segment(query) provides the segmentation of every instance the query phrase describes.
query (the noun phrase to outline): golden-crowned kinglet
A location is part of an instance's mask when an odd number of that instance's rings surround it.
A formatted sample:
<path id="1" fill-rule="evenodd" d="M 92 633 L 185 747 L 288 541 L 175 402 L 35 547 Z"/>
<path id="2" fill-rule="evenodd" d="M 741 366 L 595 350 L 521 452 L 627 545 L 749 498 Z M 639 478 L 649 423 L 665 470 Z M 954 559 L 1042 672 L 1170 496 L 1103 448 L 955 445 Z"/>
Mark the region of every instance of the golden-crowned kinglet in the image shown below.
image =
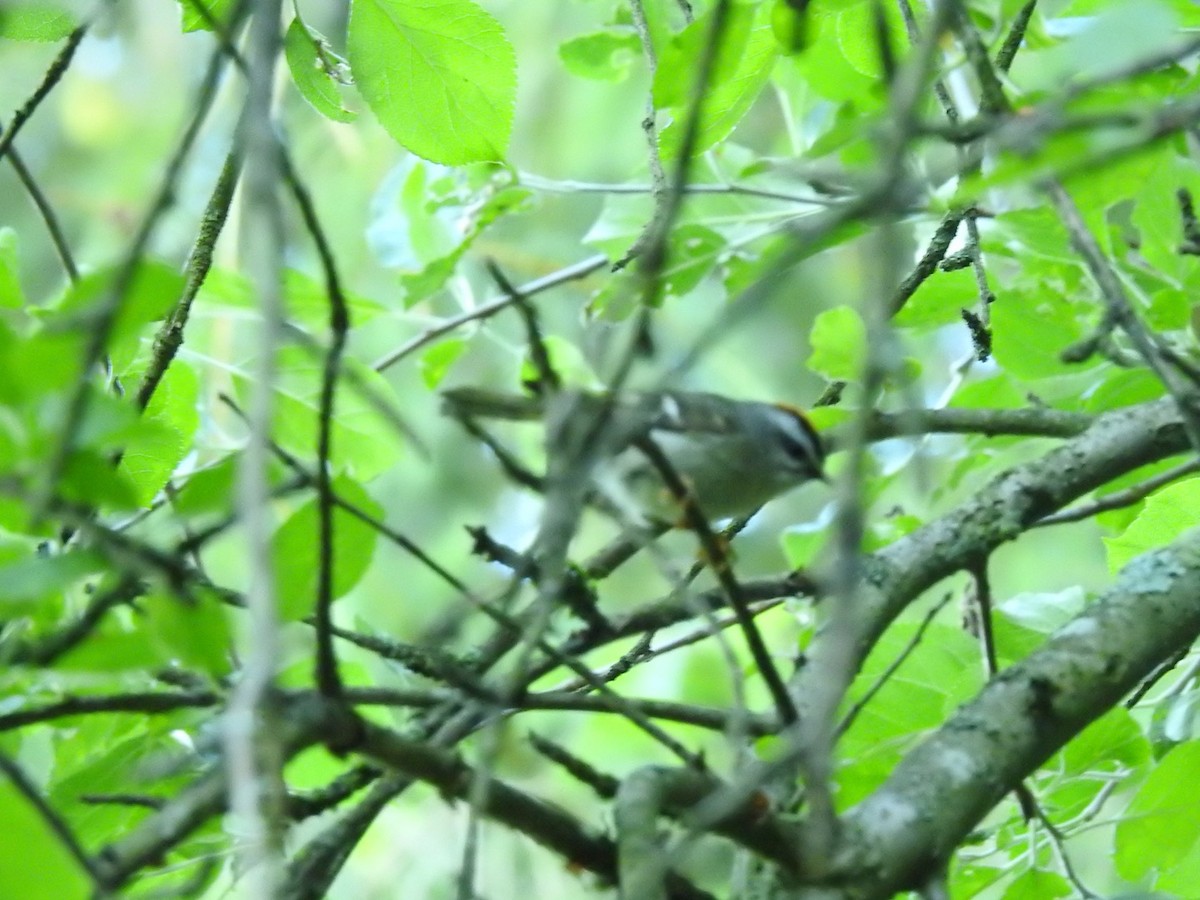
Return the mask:
<path id="1" fill-rule="evenodd" d="M 598 489 L 622 514 L 639 521 L 654 519 L 670 523 L 680 522 L 680 506 L 647 456 L 633 444 L 645 437 L 651 438 L 689 489 L 704 515 L 711 520 L 746 514 L 776 496 L 808 480 L 823 479 L 825 452 L 819 436 L 802 411 L 786 405 L 732 399 L 709 393 L 664 391 L 660 392 L 625 392 L 615 395 L 567 392 L 576 415 L 602 415 L 607 404 L 610 418 L 600 429 L 609 451 L 596 465 L 591 475 Z M 542 415 L 542 401 L 465 387 L 443 394 L 446 411 L 459 418 L 537 419 Z"/>

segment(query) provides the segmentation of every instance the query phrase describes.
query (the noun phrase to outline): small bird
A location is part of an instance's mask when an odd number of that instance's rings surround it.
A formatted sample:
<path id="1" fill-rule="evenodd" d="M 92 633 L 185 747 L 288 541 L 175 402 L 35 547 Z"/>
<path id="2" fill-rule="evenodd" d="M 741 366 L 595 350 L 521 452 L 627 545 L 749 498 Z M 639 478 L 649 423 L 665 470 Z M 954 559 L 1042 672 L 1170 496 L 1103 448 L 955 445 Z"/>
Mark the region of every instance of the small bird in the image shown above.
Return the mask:
<path id="1" fill-rule="evenodd" d="M 706 519 L 713 521 L 750 513 L 767 501 L 807 481 L 824 478 L 825 450 L 819 435 L 801 410 L 787 405 L 734 399 L 711 393 L 676 391 L 597 393 L 571 392 L 562 394 L 576 403 L 571 414 L 610 416 L 600 429 L 609 451 L 595 466 L 591 476 L 599 492 L 628 519 L 640 524 L 655 521 L 674 523 L 681 521 L 680 501 L 667 487 L 658 469 L 636 444 L 647 437 L 655 444 L 686 486 Z M 460 388 L 443 393 L 444 409 L 454 417 L 535 420 L 543 416 L 544 402 L 537 398 L 508 395 L 475 388 Z"/>

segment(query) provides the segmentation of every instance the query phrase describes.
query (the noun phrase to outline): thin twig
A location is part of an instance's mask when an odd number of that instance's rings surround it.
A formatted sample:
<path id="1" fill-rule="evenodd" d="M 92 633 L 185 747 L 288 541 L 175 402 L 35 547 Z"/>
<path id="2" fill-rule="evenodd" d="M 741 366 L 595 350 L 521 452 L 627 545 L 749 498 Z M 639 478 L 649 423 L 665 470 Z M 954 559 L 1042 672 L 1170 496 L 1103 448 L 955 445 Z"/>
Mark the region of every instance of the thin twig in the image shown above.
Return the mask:
<path id="1" fill-rule="evenodd" d="M 559 193 L 596 193 L 620 195 L 633 194 L 653 194 L 654 184 L 620 183 L 606 183 L 550 179 L 528 173 L 520 173 L 520 183 L 535 190 Z M 834 201 L 825 196 L 794 194 L 788 192 L 737 184 L 692 182 L 681 188 L 685 194 L 737 195 L 797 204 L 803 204 L 826 207 Z"/>
<path id="2" fill-rule="evenodd" d="M 145 409 L 183 342 L 184 330 L 188 321 L 192 304 L 204 282 L 211 267 L 215 244 L 224 226 L 241 167 L 241 155 L 235 147 L 227 156 L 220 175 L 203 213 L 194 244 L 185 267 L 187 275 L 183 293 L 157 332 L 152 345 L 151 356 L 136 392 L 136 402 L 139 408 Z"/>
<path id="3" fill-rule="evenodd" d="M 1200 453 L 1200 417 L 1196 391 L 1178 383 L 1175 371 L 1164 358 L 1153 337 L 1138 318 L 1116 273 L 1085 222 L 1078 208 L 1060 181 L 1050 179 L 1043 186 L 1068 233 L 1071 243 L 1082 258 L 1104 302 L 1106 320 L 1124 331 L 1137 351 L 1176 402 L 1192 447 Z"/>
<path id="4" fill-rule="evenodd" d="M 49 200 L 39 186 L 15 147 L 10 146 L 7 156 L 11 165 L 39 212 L 70 282 L 75 283 L 79 277 L 79 272 L 60 222 Z"/>
<path id="5" fill-rule="evenodd" d="M 74 54 L 87 31 L 87 26 L 80 26 L 73 30 L 67 38 L 66 43 L 48 68 L 41 82 L 24 104 L 15 112 L 7 130 L 0 134 L 0 159 L 7 154 L 20 130 L 61 79 L 69 67 Z"/>
<path id="6" fill-rule="evenodd" d="M 196 141 L 203 123 L 216 97 L 224 67 L 225 56 L 218 51 L 211 58 L 192 107 L 192 113 L 179 144 L 166 165 L 162 180 L 111 284 L 91 313 L 85 345 L 79 367 L 79 376 L 70 394 L 59 429 L 58 441 L 48 456 L 43 472 L 43 486 L 37 507 L 43 508 L 48 504 L 71 454 L 91 396 L 88 373 L 103 356 L 105 347 L 155 229 L 174 201 L 177 185 L 182 173 L 183 165 Z"/>
<path id="7" fill-rule="evenodd" d="M 951 599 L 952 594 L 946 593 L 935 605 L 928 610 L 911 638 L 870 687 L 850 708 L 835 729 L 835 736 L 839 738 L 849 730 L 858 716 L 882 689 L 920 644 L 926 632 L 936 617 Z"/>
<path id="8" fill-rule="evenodd" d="M 647 435 L 637 442 L 638 449 L 646 456 L 673 497 L 681 506 L 687 525 L 697 536 L 715 576 L 727 596 L 760 675 L 764 679 L 781 721 L 789 724 L 797 721 L 798 715 L 795 704 L 751 615 L 747 601 L 731 568 L 728 551 L 723 548 L 709 526 L 702 511 L 684 481 L 663 452 Z"/>
<path id="9" fill-rule="evenodd" d="M 53 703 L 20 709 L 0 715 L 0 732 L 21 728 L 33 724 L 77 716 L 114 713 L 137 712 L 151 714 L 170 712 L 185 708 L 211 708 L 220 702 L 221 696 L 214 691 L 170 692 L 159 691 L 155 692 L 135 692 L 97 696 L 68 696 Z"/>
<path id="10" fill-rule="evenodd" d="M 656 116 L 657 112 L 652 90 L 657 70 L 657 54 L 642 0 L 630 0 L 630 17 L 641 44 L 651 87 L 647 94 L 644 117 L 642 121 L 642 129 L 648 145 L 648 166 L 651 178 L 651 193 L 655 206 L 655 218 L 663 207 L 668 190 L 668 185 L 660 153 Z M 622 268 L 644 250 L 650 239 L 650 225 L 649 224 L 622 258 L 614 265 L 614 269 Z"/>
<path id="11" fill-rule="evenodd" d="M 382 372 L 411 354 L 468 323 L 490 318 L 515 303 L 513 296 L 503 295 L 485 302 L 477 307 L 440 322 L 379 359 L 371 366 L 377 371 Z M 519 286 L 516 293 L 527 298 L 564 283 L 583 278 L 607 266 L 608 258 L 602 254 L 590 257 L 543 277 Z"/>
<path id="12" fill-rule="evenodd" d="M 929 242 L 925 251 L 914 267 L 912 271 L 899 286 L 889 302 L 889 313 L 893 316 L 899 313 L 922 284 L 937 271 L 939 264 L 945 256 L 956 235 L 963 216 L 962 211 L 952 210 L 944 215 Z"/>
<path id="13" fill-rule="evenodd" d="M 337 698 L 342 690 L 331 631 L 334 566 L 334 494 L 331 482 L 332 439 L 336 394 L 348 332 L 351 325 L 349 309 L 331 247 L 322 227 L 310 195 L 281 144 L 279 149 L 283 179 L 290 187 L 307 229 L 316 246 L 324 275 L 329 312 L 330 345 L 324 357 L 318 411 L 316 482 L 318 508 L 318 557 L 317 594 L 314 612 L 317 650 L 315 664 L 316 681 L 322 694 L 331 699 Z"/>
<path id="14" fill-rule="evenodd" d="M 534 308 L 529 304 L 528 299 L 519 289 L 514 286 L 496 262 L 490 258 L 485 264 L 491 276 L 501 290 L 510 300 L 519 313 L 526 330 L 526 338 L 535 372 L 535 379 L 527 386 L 538 395 L 556 391 L 561 387 L 561 380 L 554 368 Z"/>
<path id="15" fill-rule="evenodd" d="M 1016 15 L 995 60 L 995 68 L 1002 73 L 1008 73 L 1023 40 L 1037 5 L 1037 0 L 1029 0 Z"/>
<path id="16" fill-rule="evenodd" d="M 1063 524 L 1088 520 L 1101 513 L 1130 506 L 1144 499 L 1162 487 L 1183 477 L 1200 471 L 1200 459 L 1192 459 L 1175 466 L 1138 484 L 1123 490 L 1114 492 L 1092 502 L 1047 516 L 1032 524 L 1032 528 Z"/>

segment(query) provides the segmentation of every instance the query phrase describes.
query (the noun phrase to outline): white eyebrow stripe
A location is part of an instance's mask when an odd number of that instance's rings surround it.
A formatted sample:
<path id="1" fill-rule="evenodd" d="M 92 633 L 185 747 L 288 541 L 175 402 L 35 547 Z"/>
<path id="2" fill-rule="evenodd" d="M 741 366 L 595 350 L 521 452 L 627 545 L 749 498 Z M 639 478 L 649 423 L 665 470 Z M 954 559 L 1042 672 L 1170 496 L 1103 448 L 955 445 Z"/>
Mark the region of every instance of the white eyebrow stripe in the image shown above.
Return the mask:
<path id="1" fill-rule="evenodd" d="M 789 452 L 794 456 L 801 456 L 819 468 L 824 460 L 824 448 L 819 434 L 809 421 L 796 411 L 783 407 L 776 407 L 786 413 L 786 425 L 783 436 L 789 445 Z"/>

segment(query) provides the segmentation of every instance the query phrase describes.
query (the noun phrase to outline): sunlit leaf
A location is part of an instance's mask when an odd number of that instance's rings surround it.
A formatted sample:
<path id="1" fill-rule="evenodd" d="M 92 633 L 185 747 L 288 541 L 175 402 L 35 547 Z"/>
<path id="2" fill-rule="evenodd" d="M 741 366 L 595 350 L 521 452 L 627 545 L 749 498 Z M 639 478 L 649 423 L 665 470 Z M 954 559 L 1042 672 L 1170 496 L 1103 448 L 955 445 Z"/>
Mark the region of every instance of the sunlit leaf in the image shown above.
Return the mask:
<path id="1" fill-rule="evenodd" d="M 504 159 L 511 129 L 516 83 L 514 52 L 496 19 L 470 0 L 353 0 L 346 48 L 362 95 L 388 133 L 411 152 L 430 160 L 451 165 Z"/>
<path id="2" fill-rule="evenodd" d="M 350 81 L 348 64 L 334 52 L 325 38 L 304 24 L 297 16 L 292 20 L 285 35 L 285 56 L 294 82 L 301 95 L 322 115 L 339 122 L 351 122 L 358 116 L 342 104 L 339 86 Z"/>
<path id="3" fill-rule="evenodd" d="M 1002 900 L 1050 900 L 1074 895 L 1074 890 L 1068 880 L 1059 873 L 1042 869 L 1027 869 L 1010 882 L 1002 896 Z"/>
<path id="4" fill-rule="evenodd" d="M 77 19 L 60 5 L 29 0 L 7 0 L 0 8 L 0 37 L 18 41 L 47 42 L 60 40 L 68 36 L 78 25 Z"/>
<path id="5" fill-rule="evenodd" d="M 18 239 L 16 231 L 4 226 L 0 231 L 0 308 L 19 308 L 24 305 L 25 300 L 19 277 Z"/>
<path id="6" fill-rule="evenodd" d="M 737 126 L 766 84 L 779 51 L 771 26 L 769 4 L 732 4 L 721 32 L 710 81 L 700 103 L 700 117 L 693 152 L 701 152 L 727 136 Z M 695 101 L 696 76 L 710 31 L 710 14 L 699 17 L 662 50 L 655 78 L 653 98 L 657 107 L 670 109 L 673 121 L 659 133 L 661 153 L 668 157 L 677 156 L 681 149 L 685 122 Z"/>
<path id="7" fill-rule="evenodd" d="M 206 31 L 212 31 L 211 21 L 223 25 L 228 24 L 231 13 L 236 7 L 236 0 L 178 0 L 181 8 L 182 18 L 182 31 L 189 32 L 201 30 Z"/>
<path id="8" fill-rule="evenodd" d="M 1110 571 L 1115 573 L 1136 557 L 1149 550 L 1168 544 L 1197 524 L 1195 511 L 1200 500 L 1200 478 L 1193 477 L 1171 484 L 1147 498 L 1141 513 L 1120 536 L 1104 538 Z"/>
<path id="9" fill-rule="evenodd" d="M 116 309 L 108 343 L 108 350 L 114 371 L 121 375 L 133 360 L 139 348 L 139 340 L 143 327 L 165 317 L 175 305 L 182 292 L 184 280 L 177 268 L 158 260 L 146 260 L 135 267 L 126 285 L 118 284 L 122 266 L 114 266 L 86 275 L 68 289 L 52 319 L 47 318 L 47 325 L 57 330 L 83 325 L 84 317 L 93 317 L 111 305 Z"/>
<path id="10" fill-rule="evenodd" d="M 56 898 L 88 896 L 94 885 L 80 863 L 68 850 L 43 813 L 6 778 L 0 780 L 0 818 L 5 824 L 5 852 L 0 855 L 0 895 L 38 900 L 52 900 Z"/>
<path id="11" fill-rule="evenodd" d="M 143 421 L 148 427 L 140 429 L 123 450 L 119 469 L 136 487 L 140 505 L 148 505 L 155 498 L 177 466 L 190 451 L 199 421 L 198 409 L 199 383 L 194 370 L 184 361 L 176 360 L 160 382 L 143 415 Z"/>
<path id="12" fill-rule="evenodd" d="M 1121 875 L 1131 881 L 1139 880 L 1151 871 L 1167 872 L 1183 863 L 1200 858 L 1200 807 L 1181 786 L 1195 784 L 1200 775 L 1200 741 L 1179 745 L 1167 755 L 1150 774 L 1133 799 L 1125 816 L 1117 822 L 1114 860 Z"/>
<path id="13" fill-rule="evenodd" d="M 832 380 L 854 381 L 861 377 L 866 354 L 866 331 L 861 318 L 855 310 L 846 306 L 820 312 L 814 323 L 811 337 L 812 353 L 808 361 L 809 368 Z"/>

